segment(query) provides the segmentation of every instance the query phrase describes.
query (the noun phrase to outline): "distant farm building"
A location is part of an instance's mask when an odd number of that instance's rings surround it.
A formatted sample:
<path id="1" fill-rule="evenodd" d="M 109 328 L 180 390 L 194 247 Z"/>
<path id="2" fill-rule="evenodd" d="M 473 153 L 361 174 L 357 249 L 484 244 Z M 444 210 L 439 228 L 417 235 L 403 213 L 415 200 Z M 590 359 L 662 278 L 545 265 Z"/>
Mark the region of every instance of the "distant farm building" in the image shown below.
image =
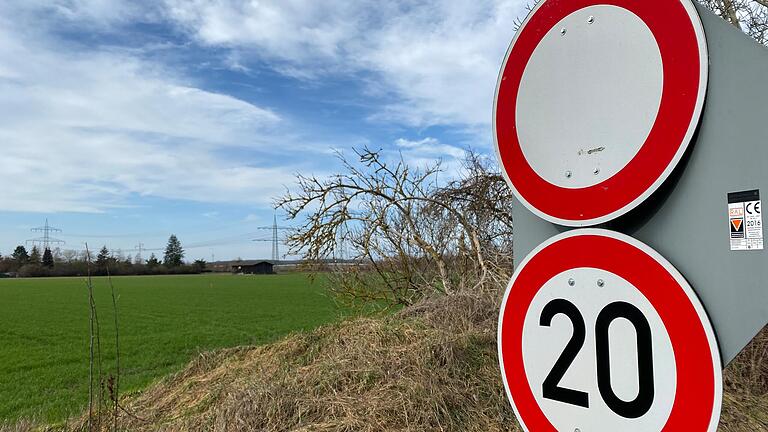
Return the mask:
<path id="1" fill-rule="evenodd" d="M 318 261 L 314 261 L 310 263 L 303 260 L 281 260 L 277 261 L 271 260 L 247 260 L 240 259 L 236 260 L 226 260 L 210 262 L 206 264 L 206 269 L 214 272 L 223 273 L 227 272 L 232 273 L 245 273 L 243 270 L 254 265 L 265 262 L 272 264 L 272 273 L 287 273 L 301 271 L 307 271 L 308 267 L 317 270 L 324 270 L 329 271 L 335 268 L 340 268 L 351 267 L 361 265 L 367 266 L 369 263 L 357 260 L 346 260 L 330 259 Z"/>
<path id="2" fill-rule="evenodd" d="M 238 274 L 274 274 L 274 266 L 273 262 L 269 261 L 257 261 L 259 262 L 239 263 L 232 266 L 232 272 Z"/>

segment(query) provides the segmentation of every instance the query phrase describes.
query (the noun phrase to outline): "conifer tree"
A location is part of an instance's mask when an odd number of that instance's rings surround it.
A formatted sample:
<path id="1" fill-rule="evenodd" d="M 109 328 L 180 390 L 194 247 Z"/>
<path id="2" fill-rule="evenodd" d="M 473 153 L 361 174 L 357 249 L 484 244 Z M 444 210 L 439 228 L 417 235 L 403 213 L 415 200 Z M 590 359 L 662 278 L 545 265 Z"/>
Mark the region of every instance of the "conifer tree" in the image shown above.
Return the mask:
<path id="1" fill-rule="evenodd" d="M 39 250 L 37 246 L 33 246 L 33 247 L 29 256 L 28 262 L 31 264 L 40 264 L 41 262 L 41 255 Z"/>
<path id="2" fill-rule="evenodd" d="M 183 263 L 184 251 L 180 242 L 175 235 L 170 235 L 165 251 L 163 263 L 170 268 L 181 266 Z"/>
<path id="3" fill-rule="evenodd" d="M 46 248 L 43 253 L 42 262 L 43 266 L 49 268 L 53 268 L 54 266 L 54 259 L 53 254 L 50 248 Z"/>

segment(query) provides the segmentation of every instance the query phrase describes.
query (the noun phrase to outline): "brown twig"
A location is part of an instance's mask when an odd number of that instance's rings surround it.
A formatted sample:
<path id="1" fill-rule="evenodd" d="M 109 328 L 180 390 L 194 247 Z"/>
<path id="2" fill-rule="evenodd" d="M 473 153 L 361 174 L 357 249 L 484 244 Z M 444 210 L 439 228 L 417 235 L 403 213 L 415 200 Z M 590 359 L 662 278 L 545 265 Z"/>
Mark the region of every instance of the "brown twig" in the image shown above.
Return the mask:
<path id="1" fill-rule="evenodd" d="M 94 430 L 93 418 L 93 408 L 94 390 L 93 392 L 94 380 L 93 376 L 94 368 L 94 314 L 95 310 L 93 294 L 93 286 L 91 272 L 91 261 L 89 248 L 87 243 L 85 244 L 86 252 L 87 274 L 87 280 L 86 284 L 88 289 L 89 309 L 89 334 L 90 338 L 89 347 L 89 394 L 88 417 L 88 431 L 90 432 Z"/>
<path id="2" fill-rule="evenodd" d="M 114 404 L 113 413 L 113 432 L 117 432 L 118 427 L 119 388 L 121 371 L 120 366 L 120 354 L 119 331 L 119 324 L 117 302 L 117 298 L 109 267 L 107 267 L 107 276 L 110 287 L 114 317 L 115 333 L 115 345 L 116 371 L 114 377 L 114 383 L 110 392 L 110 396 Z"/>

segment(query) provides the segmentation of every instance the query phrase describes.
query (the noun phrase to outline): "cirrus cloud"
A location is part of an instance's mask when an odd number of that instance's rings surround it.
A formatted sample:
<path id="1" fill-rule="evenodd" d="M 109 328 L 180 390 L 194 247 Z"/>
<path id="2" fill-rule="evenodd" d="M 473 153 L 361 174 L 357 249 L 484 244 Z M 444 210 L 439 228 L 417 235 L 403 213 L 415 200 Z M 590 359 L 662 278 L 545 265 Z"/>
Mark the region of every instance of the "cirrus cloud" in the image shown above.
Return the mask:
<path id="1" fill-rule="evenodd" d="M 223 202 L 268 203 L 270 194 L 281 192 L 282 184 L 291 182 L 291 168 L 272 163 L 259 165 L 229 155 L 235 147 L 241 152 L 254 151 L 269 146 L 276 135 L 286 142 L 284 121 L 277 113 L 233 97 L 196 88 L 193 83 L 158 64 L 129 55 L 99 50 L 74 50 L 58 45 L 43 35 L 19 31 L 6 19 L 0 29 L 0 139 L 4 149 L 0 164 L 0 182 L 3 186 L 2 210 L 47 212 L 62 211 L 94 212 L 127 205 L 129 196 L 149 195 L 164 198 Z M 253 193 L 254 184 L 261 192 Z"/>
<path id="2" fill-rule="evenodd" d="M 168 17 L 202 43 L 239 51 L 241 60 L 250 53 L 255 58 L 267 57 L 276 62 L 275 69 L 282 71 L 294 71 L 293 76 L 311 79 L 334 73 L 370 73 L 369 90 L 391 96 L 392 101 L 373 116 L 374 120 L 399 122 L 413 126 L 454 125 L 476 126 L 490 124 L 491 107 L 496 78 L 504 53 L 514 33 L 514 20 L 524 12 L 526 2 L 519 0 L 482 0 L 470 2 L 458 0 L 432 0 L 417 2 L 402 0 L 387 2 L 364 0 L 352 2 L 337 0 L 314 2 L 295 0 L 240 1 L 236 0 L 165 0 Z"/>

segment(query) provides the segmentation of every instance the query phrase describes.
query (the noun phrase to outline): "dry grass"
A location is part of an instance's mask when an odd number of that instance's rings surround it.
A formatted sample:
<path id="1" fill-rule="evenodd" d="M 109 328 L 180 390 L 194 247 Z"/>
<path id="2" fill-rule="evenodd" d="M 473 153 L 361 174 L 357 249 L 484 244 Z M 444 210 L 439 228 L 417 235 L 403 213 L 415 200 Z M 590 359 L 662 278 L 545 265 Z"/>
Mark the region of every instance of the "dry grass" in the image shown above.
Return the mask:
<path id="1" fill-rule="evenodd" d="M 768 431 L 768 328 L 766 326 L 725 370 L 724 377 L 724 403 L 720 426 L 720 430 L 730 432 L 753 431 Z"/>
<path id="2" fill-rule="evenodd" d="M 0 432 L 31 432 L 39 429 L 35 422 L 27 420 L 23 420 L 13 424 L 0 423 Z"/>
<path id="3" fill-rule="evenodd" d="M 129 430 L 304 431 L 423 431 L 427 430 L 516 431 L 511 411 L 507 410 L 502 388 L 498 385 L 493 326 L 488 324 L 493 314 L 478 314 L 482 325 L 472 322 L 472 318 L 454 321 L 444 329 L 430 324 L 438 315 L 426 307 L 401 316 L 378 319 L 359 319 L 290 337 L 271 346 L 230 350 L 199 358 L 180 374 L 156 386 L 129 402 L 128 409 L 147 421 L 122 419 Z"/>
<path id="4" fill-rule="evenodd" d="M 496 296 L 479 297 L 459 296 L 428 301 L 390 317 L 357 319 L 292 336 L 268 346 L 224 350 L 199 356 L 183 371 L 157 384 L 141 394 L 128 397 L 122 403 L 135 417 L 123 413 L 120 419 L 121 429 L 133 431 L 450 431 L 519 431 L 504 395 L 498 370 L 495 344 Z M 768 346 L 768 333 L 763 332 L 726 372 L 726 394 L 720 430 L 732 432 L 768 430 L 767 366 L 763 356 Z M 0 427 L 1 432 L 24 432 L 36 429 L 30 424 Z M 81 420 L 73 427 L 60 427 L 56 430 L 82 430 L 86 423 Z"/>

